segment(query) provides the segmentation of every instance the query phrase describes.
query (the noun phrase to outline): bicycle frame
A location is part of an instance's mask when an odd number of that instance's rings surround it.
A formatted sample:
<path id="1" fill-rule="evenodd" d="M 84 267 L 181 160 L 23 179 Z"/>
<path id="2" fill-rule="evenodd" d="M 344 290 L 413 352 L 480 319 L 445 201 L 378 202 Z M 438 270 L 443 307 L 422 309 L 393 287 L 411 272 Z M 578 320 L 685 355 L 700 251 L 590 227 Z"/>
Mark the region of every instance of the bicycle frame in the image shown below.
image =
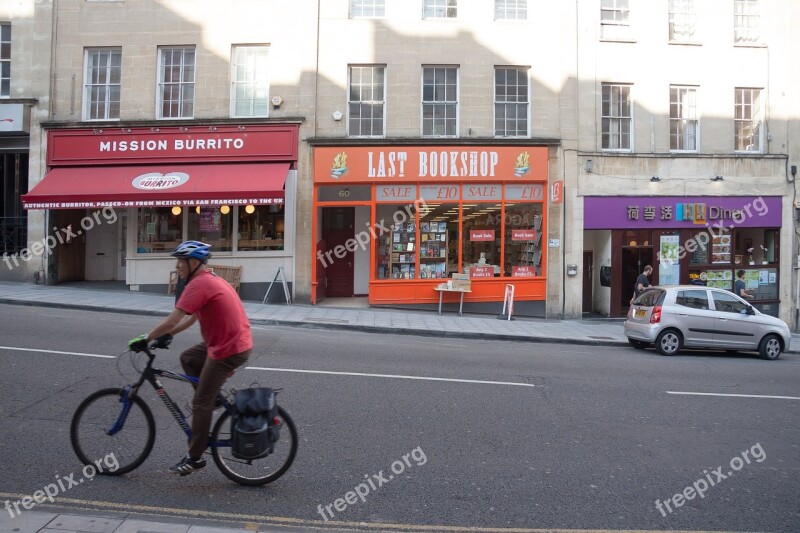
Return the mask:
<path id="1" fill-rule="evenodd" d="M 177 373 L 169 370 L 153 368 L 152 364 L 156 356 L 146 349 L 145 353 L 148 357 L 148 362 L 136 383 L 124 387 L 124 392 L 120 399 L 123 407 L 119 417 L 111 428 L 105 432 L 109 435 L 113 435 L 122 429 L 126 420 L 133 402 L 133 398 L 138 394 L 140 388 L 145 381 L 152 385 L 157 395 L 163 402 L 176 421 L 189 439 L 192 435 L 191 428 L 187 422 L 186 417 L 178 405 L 171 398 L 158 378 L 161 377 L 196 384 L 200 378 Z M 230 447 L 230 440 L 226 441 L 209 441 L 208 447 Z M 232 406 L 221 393 L 219 397 L 222 401 L 224 408 L 231 412 Z"/>

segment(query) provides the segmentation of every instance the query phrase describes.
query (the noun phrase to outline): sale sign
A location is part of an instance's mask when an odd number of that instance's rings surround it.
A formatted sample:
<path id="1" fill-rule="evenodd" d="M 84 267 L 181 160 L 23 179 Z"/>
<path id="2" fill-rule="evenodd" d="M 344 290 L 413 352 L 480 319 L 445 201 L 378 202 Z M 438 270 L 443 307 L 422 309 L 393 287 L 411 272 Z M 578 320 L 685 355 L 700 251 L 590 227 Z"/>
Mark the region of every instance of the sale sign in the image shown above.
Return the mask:
<path id="1" fill-rule="evenodd" d="M 470 278 L 490 278 L 494 277 L 494 266 L 478 266 L 476 267 L 470 267 Z"/>
<path id="2" fill-rule="evenodd" d="M 470 230 L 470 241 L 483 241 L 490 242 L 495 240 L 495 230 Z"/>
<path id="3" fill-rule="evenodd" d="M 534 277 L 536 274 L 535 267 L 531 266 L 512 266 L 512 277 Z"/>
<path id="4" fill-rule="evenodd" d="M 536 239 L 536 231 L 528 229 L 513 229 L 512 232 L 512 241 L 532 241 Z"/>

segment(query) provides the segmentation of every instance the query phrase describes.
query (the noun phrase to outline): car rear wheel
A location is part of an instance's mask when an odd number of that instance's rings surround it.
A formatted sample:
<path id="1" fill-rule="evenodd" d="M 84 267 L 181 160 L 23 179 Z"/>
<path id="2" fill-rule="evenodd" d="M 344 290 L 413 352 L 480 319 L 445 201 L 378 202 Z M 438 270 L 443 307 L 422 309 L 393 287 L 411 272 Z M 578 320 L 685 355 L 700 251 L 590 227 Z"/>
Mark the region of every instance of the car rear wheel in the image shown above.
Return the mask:
<path id="1" fill-rule="evenodd" d="M 629 338 L 628 341 L 631 346 L 637 349 L 644 349 L 647 347 L 648 343 L 643 341 L 632 339 Z"/>
<path id="2" fill-rule="evenodd" d="M 767 335 L 762 340 L 759 346 L 759 354 L 762 359 L 771 360 L 778 359 L 781 353 L 781 346 L 779 338 L 774 335 Z"/>
<path id="3" fill-rule="evenodd" d="M 669 329 L 661 332 L 656 339 L 656 348 L 661 355 L 670 356 L 675 355 L 679 352 L 682 342 L 682 337 L 679 331 Z"/>

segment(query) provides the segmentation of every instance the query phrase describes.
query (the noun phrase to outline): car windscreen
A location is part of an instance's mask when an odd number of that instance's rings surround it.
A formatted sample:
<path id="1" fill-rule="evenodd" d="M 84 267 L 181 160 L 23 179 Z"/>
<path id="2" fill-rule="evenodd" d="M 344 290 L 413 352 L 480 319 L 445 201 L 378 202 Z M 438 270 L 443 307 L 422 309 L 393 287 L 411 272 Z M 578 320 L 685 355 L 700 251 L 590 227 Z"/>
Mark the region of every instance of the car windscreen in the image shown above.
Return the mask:
<path id="1" fill-rule="evenodd" d="M 662 305 L 665 297 L 666 291 L 659 289 L 648 289 L 635 300 L 634 305 L 638 305 L 642 306 L 651 307 L 658 305 Z"/>

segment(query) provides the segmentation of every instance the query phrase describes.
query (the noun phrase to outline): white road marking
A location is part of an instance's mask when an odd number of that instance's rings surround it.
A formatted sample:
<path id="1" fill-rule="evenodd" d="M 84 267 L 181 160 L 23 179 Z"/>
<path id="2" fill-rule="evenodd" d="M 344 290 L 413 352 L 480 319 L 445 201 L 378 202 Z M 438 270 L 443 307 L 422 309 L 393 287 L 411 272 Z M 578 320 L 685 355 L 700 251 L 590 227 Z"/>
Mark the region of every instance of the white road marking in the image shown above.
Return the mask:
<path id="1" fill-rule="evenodd" d="M 102 358 L 115 359 L 116 356 L 96 354 L 83 353 L 77 352 L 71 352 L 39 349 L 25 348 L 4 346 L 0 346 L 0 350 L 24 351 L 31 352 L 50 353 L 54 354 L 73 355 L 88 357 Z"/>
<path id="2" fill-rule="evenodd" d="M 737 394 L 721 393 L 712 393 L 690 392 L 666 391 L 667 394 L 680 395 L 712 396 L 725 397 L 759 398 L 772 399 L 800 400 L 800 397 L 786 396 L 758 395 Z"/>
<path id="3" fill-rule="evenodd" d="M 371 377 L 401 379 L 437 381 L 465 383 L 518 386 L 527 387 L 535 387 L 535 385 L 526 383 L 493 381 L 475 380 L 418 376 L 379 374 L 348 372 L 323 371 L 315 370 L 292 369 L 261 367 L 251 367 L 249 366 L 245 369 L 252 370 L 258 370 L 278 372 L 305 373 L 316 374 L 339 375 L 350 376 Z"/>

